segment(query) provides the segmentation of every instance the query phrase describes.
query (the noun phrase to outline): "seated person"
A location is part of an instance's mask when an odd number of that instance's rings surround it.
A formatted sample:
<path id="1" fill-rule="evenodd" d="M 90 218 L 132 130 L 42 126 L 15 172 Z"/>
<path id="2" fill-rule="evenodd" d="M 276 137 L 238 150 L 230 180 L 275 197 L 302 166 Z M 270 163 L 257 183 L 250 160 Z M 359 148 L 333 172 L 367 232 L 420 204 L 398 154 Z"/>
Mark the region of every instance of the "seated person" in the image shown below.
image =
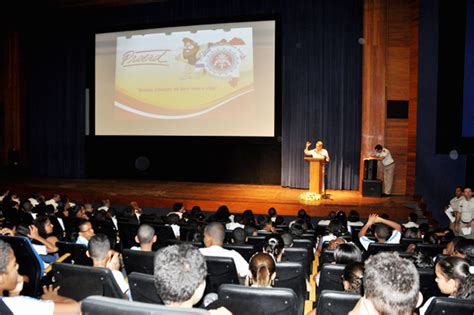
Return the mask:
<path id="1" fill-rule="evenodd" d="M 268 214 L 269 218 L 270 216 L 271 221 L 275 223 L 276 221 L 277 215 L 278 217 L 277 212 L 275 208 L 271 207 L 270 209 L 269 207 Z"/>
<path id="2" fill-rule="evenodd" d="M 328 215 L 327 219 L 323 220 L 319 220 L 317 225 L 320 226 L 328 226 L 331 221 L 336 218 L 336 212 L 334 211 L 330 211 L 328 214 Z"/>
<path id="3" fill-rule="evenodd" d="M 242 223 L 241 225 L 242 216 L 239 214 L 233 214 L 229 216 L 229 218 L 230 222 L 226 224 L 226 229 L 229 230 L 233 230 L 237 228 L 245 228 L 245 227 Z"/>
<path id="4" fill-rule="evenodd" d="M 263 247 L 263 252 L 271 255 L 275 260 L 275 261 L 280 262 L 284 253 L 284 242 L 282 238 L 279 234 L 273 234 L 266 237 L 265 240 Z"/>
<path id="5" fill-rule="evenodd" d="M 239 228 L 235 228 L 232 232 L 232 244 L 241 246 L 246 245 L 247 236 L 245 231 L 243 228 L 237 227 Z"/>
<path id="6" fill-rule="evenodd" d="M 323 245 L 325 242 L 329 242 L 334 240 L 337 239 L 342 232 L 343 230 L 343 225 L 341 221 L 337 219 L 333 219 L 329 224 L 327 228 L 328 234 L 321 237 L 316 248 L 316 254 L 321 253 L 322 249 L 323 249 Z"/>
<path id="7" fill-rule="evenodd" d="M 81 244 L 87 246 L 89 241 L 94 235 L 94 231 L 92 227 L 92 224 L 88 221 L 84 220 L 79 223 L 78 228 L 78 236 L 75 243 L 77 244 Z"/>
<path id="8" fill-rule="evenodd" d="M 360 222 L 360 217 L 359 213 L 355 210 L 351 210 L 347 218 L 347 225 L 351 227 L 361 227 L 365 224 L 361 221 Z"/>
<path id="9" fill-rule="evenodd" d="M 111 270 L 115 280 L 118 285 L 122 291 L 125 298 L 129 298 L 128 297 L 129 286 L 120 270 L 121 266 L 120 261 L 120 253 L 113 251 L 110 246 L 110 242 L 107 236 L 102 234 L 97 234 L 92 237 L 89 242 L 88 247 L 87 255 L 92 259 L 93 263 L 93 267 L 98 267 L 107 268 Z"/>
<path id="10" fill-rule="evenodd" d="M 442 293 L 454 298 L 461 299 L 474 300 L 474 276 L 469 271 L 469 264 L 464 259 L 457 257 L 447 257 L 440 260 L 435 267 L 436 281 L 439 288 Z M 435 297 L 431 297 L 420 309 L 419 314 L 423 315 L 430 305 Z"/>
<path id="11" fill-rule="evenodd" d="M 229 257 L 233 259 L 237 270 L 238 275 L 243 278 L 247 275 L 248 271 L 248 264 L 244 258 L 237 252 L 233 250 L 227 250 L 222 247 L 225 237 L 225 230 L 223 224 L 216 222 L 212 222 L 207 225 L 204 230 L 204 242 L 205 248 L 201 248 L 199 249 L 204 256 L 223 257 Z"/>
<path id="12" fill-rule="evenodd" d="M 474 240 L 470 239 L 463 238 L 458 241 L 454 247 L 454 253 L 451 255 L 466 259 L 471 267 L 474 266 Z"/>
<path id="13" fill-rule="evenodd" d="M 259 287 L 265 288 L 272 287 L 276 276 L 276 264 L 275 260 L 272 255 L 263 252 L 259 252 L 252 256 L 249 263 L 249 273 L 246 279 L 245 284 L 246 286 Z"/>
<path id="14" fill-rule="evenodd" d="M 275 233 L 276 231 L 274 225 L 273 227 L 273 222 L 272 222 L 270 217 L 264 217 L 264 220 L 262 221 L 261 228 L 258 232 L 265 233 Z"/>
<path id="15" fill-rule="evenodd" d="M 190 308 L 201 300 L 206 286 L 207 266 L 204 258 L 197 248 L 189 245 L 173 245 L 158 250 L 155 256 L 154 265 L 154 280 L 156 292 L 166 306 Z M 217 310 L 219 314 L 230 314 L 225 308 L 220 308 Z"/>
<path id="16" fill-rule="evenodd" d="M 293 247 L 294 244 L 292 235 L 288 232 L 285 232 L 281 234 L 282 240 L 283 238 L 284 248 L 289 248 Z"/>
<path id="17" fill-rule="evenodd" d="M 363 288 L 362 284 L 363 282 L 364 268 L 364 264 L 360 262 L 353 262 L 348 264 L 347 264 L 344 270 L 343 277 L 343 283 L 344 291 L 346 292 L 362 294 L 363 292 Z"/>
<path id="18" fill-rule="evenodd" d="M 175 213 L 170 213 L 166 216 L 165 221 L 166 225 L 170 226 L 172 228 L 175 238 L 179 240 L 180 238 L 180 227 L 178 224 L 180 217 Z"/>
<path id="19" fill-rule="evenodd" d="M 401 228 L 400 224 L 390 220 L 384 219 L 380 217 L 376 214 L 371 214 L 367 222 L 364 226 L 359 233 L 359 239 L 361 243 L 365 250 L 367 250 L 370 244 L 376 241 L 371 240 L 366 237 L 367 230 L 375 224 L 374 235 L 378 243 L 395 244 L 399 244 L 401 236 Z M 390 228 L 394 229 L 390 235 Z"/>
<path id="20" fill-rule="evenodd" d="M 336 265 L 337 264 L 348 264 L 354 262 L 361 262 L 362 260 L 362 255 L 361 251 L 355 244 L 351 243 L 345 243 L 338 245 L 334 252 L 334 257 Z"/>
<path id="21" fill-rule="evenodd" d="M 80 310 L 79 303 L 70 299 L 58 295 L 58 288 L 55 289 L 51 286 L 43 286 L 43 293 L 41 300 L 33 298 L 19 295 L 23 287 L 23 277 L 18 274 L 18 265 L 14 253 L 9 244 L 0 240 L 0 294 L 2 297 L 0 300 L 8 307 L 13 314 L 29 314 L 31 313 L 44 315 L 49 314 L 80 314 Z M 8 297 L 3 297 L 4 291 L 8 291 Z"/>
<path id="22" fill-rule="evenodd" d="M 145 224 L 142 224 L 139 228 L 136 236 L 135 237 L 135 241 L 141 245 L 139 247 L 135 246 L 130 249 L 134 250 L 139 250 L 149 252 L 151 252 L 153 244 L 157 241 L 157 237 L 156 237 L 154 228 L 149 225 Z"/>
<path id="23" fill-rule="evenodd" d="M 363 283 L 364 291 L 364 295 L 348 315 L 412 315 L 415 309 L 422 301 L 422 296 L 419 291 L 420 285 L 418 272 L 413 263 L 406 259 L 400 258 L 397 253 L 387 252 L 383 252 L 372 256 L 366 260 L 364 265 L 365 269 Z"/>
<path id="24" fill-rule="evenodd" d="M 180 220 L 183 216 L 183 215 L 186 211 L 185 207 L 184 207 L 183 203 L 175 203 L 173 206 L 172 212 L 171 210 L 167 215 L 176 214 L 179 218 Z"/>
<path id="25" fill-rule="evenodd" d="M 47 216 L 38 216 L 34 221 L 34 225 L 30 227 L 30 232 L 29 237 L 44 245 L 46 249 L 46 254 L 40 254 L 40 257 L 47 263 L 53 263 L 58 257 L 57 253 L 58 249 L 56 246 L 56 242 L 58 241 L 57 237 L 53 235 L 53 226 L 50 220 Z"/>
<path id="26" fill-rule="evenodd" d="M 251 237 L 258 236 L 258 231 L 255 225 L 253 224 L 249 224 L 245 226 L 244 229 L 248 238 L 250 235 Z"/>
<path id="27" fill-rule="evenodd" d="M 418 215 L 414 212 L 411 212 L 409 215 L 407 223 L 403 224 L 404 227 L 408 229 L 413 227 L 417 228 L 420 226 L 416 223 L 418 219 Z"/>

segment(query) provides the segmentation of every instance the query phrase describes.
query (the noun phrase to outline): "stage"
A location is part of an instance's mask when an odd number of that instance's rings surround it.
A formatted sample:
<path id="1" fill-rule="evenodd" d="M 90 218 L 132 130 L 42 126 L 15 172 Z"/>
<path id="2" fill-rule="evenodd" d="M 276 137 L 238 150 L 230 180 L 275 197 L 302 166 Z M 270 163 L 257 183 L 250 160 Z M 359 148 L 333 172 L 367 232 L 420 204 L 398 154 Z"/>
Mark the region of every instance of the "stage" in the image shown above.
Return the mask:
<path id="1" fill-rule="evenodd" d="M 26 178 L 13 180 L 0 179 L 0 186 L 17 192 L 22 197 L 26 197 L 35 192 L 41 192 L 49 199 L 53 193 L 67 194 L 73 202 L 97 202 L 103 199 L 110 199 L 113 205 L 125 205 L 133 201 L 137 201 L 141 207 L 152 208 L 169 208 L 176 202 L 183 202 L 188 209 L 195 205 L 199 206 L 205 211 L 212 211 L 223 205 L 227 205 L 232 212 L 241 212 L 249 208 L 255 213 L 266 214 L 269 207 L 277 208 L 278 214 L 291 216 L 295 215 L 299 209 L 305 208 L 311 216 L 323 216 L 332 210 L 357 210 L 362 216 L 366 216 L 373 212 L 389 214 L 391 218 L 406 219 L 416 202 L 415 197 L 405 196 L 396 196 L 385 198 L 362 197 L 359 191 L 328 190 L 329 199 L 325 199 L 307 204 L 299 200 L 299 195 L 307 190 L 286 188 L 275 185 L 256 185 L 234 184 L 180 182 L 145 180 L 107 179 Z"/>

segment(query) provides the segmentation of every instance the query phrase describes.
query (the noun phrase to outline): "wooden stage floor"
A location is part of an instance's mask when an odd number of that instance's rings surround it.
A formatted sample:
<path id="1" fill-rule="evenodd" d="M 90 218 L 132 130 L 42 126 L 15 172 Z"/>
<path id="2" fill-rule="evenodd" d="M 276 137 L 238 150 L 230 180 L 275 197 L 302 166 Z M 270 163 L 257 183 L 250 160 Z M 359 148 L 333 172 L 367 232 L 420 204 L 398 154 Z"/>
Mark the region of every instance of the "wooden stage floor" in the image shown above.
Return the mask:
<path id="1" fill-rule="evenodd" d="M 352 209 L 357 210 L 363 217 L 373 212 L 389 214 L 391 218 L 406 219 L 416 202 L 412 196 L 396 196 L 385 198 L 362 197 L 360 191 L 329 190 L 328 194 L 330 198 L 308 204 L 300 202 L 299 195 L 307 190 L 286 188 L 276 185 L 257 185 L 210 183 L 176 182 L 148 180 L 104 179 L 70 179 L 48 178 L 28 178 L 12 180 L 0 180 L 0 186 L 16 191 L 22 198 L 34 192 L 42 192 L 49 199 L 52 193 L 67 194 L 73 202 L 96 202 L 102 199 L 110 199 L 113 205 L 124 205 L 136 200 L 142 207 L 159 208 L 169 208 L 176 202 L 183 202 L 188 209 L 195 205 L 199 206 L 205 211 L 212 211 L 221 205 L 227 205 L 232 212 L 242 212 L 247 209 L 251 209 L 256 213 L 266 214 L 269 207 L 275 207 L 280 215 L 295 215 L 299 209 L 305 208 L 311 216 L 323 216 L 332 210 L 343 210 L 347 212 Z"/>

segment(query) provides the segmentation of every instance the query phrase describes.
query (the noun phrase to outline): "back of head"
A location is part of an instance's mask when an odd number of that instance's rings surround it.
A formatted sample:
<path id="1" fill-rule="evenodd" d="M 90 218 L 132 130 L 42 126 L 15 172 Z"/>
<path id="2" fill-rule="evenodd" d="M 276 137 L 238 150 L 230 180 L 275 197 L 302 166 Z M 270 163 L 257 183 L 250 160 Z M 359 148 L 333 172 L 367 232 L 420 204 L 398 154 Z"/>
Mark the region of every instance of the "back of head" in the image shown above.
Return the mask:
<path id="1" fill-rule="evenodd" d="M 183 203 L 175 203 L 173 206 L 173 212 L 179 212 L 183 207 Z"/>
<path id="2" fill-rule="evenodd" d="M 376 224 L 375 227 L 374 231 L 376 238 L 380 241 L 385 241 L 389 238 L 390 234 L 390 229 L 387 225 L 383 224 Z"/>
<path id="3" fill-rule="evenodd" d="M 328 226 L 328 232 L 337 236 L 339 235 L 343 227 L 342 222 L 337 219 L 332 219 Z"/>
<path id="4" fill-rule="evenodd" d="M 139 228 L 137 234 L 138 239 L 141 244 L 145 244 L 149 243 L 153 241 L 153 237 L 155 236 L 155 232 L 154 228 L 147 224 L 142 224 Z"/>
<path id="5" fill-rule="evenodd" d="M 416 223 L 418 219 L 418 215 L 414 212 L 411 212 L 409 215 L 409 217 L 410 221 Z"/>
<path id="6" fill-rule="evenodd" d="M 292 235 L 288 232 L 284 232 L 286 233 L 281 234 L 282 240 L 283 238 L 284 247 L 287 248 L 293 246 L 293 239 Z"/>
<path id="7" fill-rule="evenodd" d="M 260 287 L 267 287 L 271 285 L 272 276 L 275 272 L 276 268 L 276 264 L 273 257 L 267 253 L 261 252 L 254 255 L 250 260 L 249 264 L 249 268 L 253 282 L 253 285 Z"/>
<path id="8" fill-rule="evenodd" d="M 251 224 L 255 224 L 255 218 L 253 213 L 252 210 L 245 210 L 242 214 L 242 224 L 245 225 Z"/>
<path id="9" fill-rule="evenodd" d="M 474 265 L 474 240 L 470 239 L 463 238 L 458 240 L 454 247 L 455 252 L 462 255 L 468 262 L 470 265 Z"/>
<path id="10" fill-rule="evenodd" d="M 283 225 L 285 224 L 285 220 L 283 216 L 278 216 L 280 215 L 276 216 L 275 223 L 275 225 Z"/>
<path id="11" fill-rule="evenodd" d="M 173 245 L 158 250 L 155 256 L 154 263 L 154 282 L 158 294 L 165 304 L 180 303 L 190 300 L 198 289 L 204 282 L 207 274 L 207 267 L 204 257 L 197 248 L 189 245 Z M 199 302 L 203 292 L 199 296 L 195 297 Z"/>
<path id="12" fill-rule="evenodd" d="M 305 209 L 300 209 L 298 212 L 298 218 L 303 219 L 307 216 L 307 213 Z"/>
<path id="13" fill-rule="evenodd" d="M 364 264 L 360 262 L 354 262 L 347 264 L 344 270 L 343 274 L 344 288 L 346 292 L 358 293 L 363 295 L 363 286 L 364 268 Z"/>
<path id="14" fill-rule="evenodd" d="M 338 211 L 336 215 L 336 219 L 340 221 L 338 222 L 341 222 L 342 226 L 347 227 L 347 217 L 344 211 Z"/>
<path id="15" fill-rule="evenodd" d="M 355 210 L 351 210 L 349 213 L 347 220 L 350 222 L 356 222 L 360 221 L 360 217 L 359 213 Z"/>
<path id="16" fill-rule="evenodd" d="M 273 256 L 275 260 L 278 260 L 283 252 L 284 246 L 284 242 L 282 238 L 279 234 L 273 234 L 266 237 L 264 242 L 263 251 Z"/>
<path id="17" fill-rule="evenodd" d="M 377 144 L 374 149 L 377 150 L 382 150 L 383 148 L 384 147 L 380 144 Z"/>
<path id="18" fill-rule="evenodd" d="M 180 219 L 179 215 L 175 213 L 169 213 L 165 218 L 166 223 L 171 225 L 178 224 L 178 223 Z"/>
<path id="19" fill-rule="evenodd" d="M 463 299 L 474 300 L 474 276 L 471 274 L 469 269 L 470 267 L 467 261 L 459 257 L 455 257 L 451 256 L 451 257 L 442 258 L 437 264 L 437 266 L 443 275 L 446 280 L 454 280 L 456 285 L 455 294 L 455 298 Z"/>
<path id="20" fill-rule="evenodd" d="M 214 244 L 223 244 L 225 237 L 225 231 L 224 227 L 222 223 L 216 222 L 212 222 L 207 225 L 204 230 L 204 235 L 212 239 Z"/>
<path id="21" fill-rule="evenodd" d="M 98 234 L 93 236 L 92 236 L 88 244 L 88 249 L 90 257 L 95 261 L 100 261 L 104 260 L 107 256 L 111 248 L 109 240 L 107 236 L 103 234 Z"/>
<path id="22" fill-rule="evenodd" d="M 361 251 L 355 244 L 351 243 L 345 243 L 338 245 L 335 251 L 334 252 L 334 257 L 336 264 L 348 264 L 354 262 L 361 262 L 362 260 L 362 255 Z"/>
<path id="23" fill-rule="evenodd" d="M 276 216 L 277 212 L 275 208 L 271 207 L 270 209 L 269 207 L 268 214 L 271 218 L 272 217 Z"/>
<path id="24" fill-rule="evenodd" d="M 249 225 L 245 225 L 244 229 L 246 233 L 246 236 L 255 236 L 253 235 L 257 233 L 257 228 L 252 224 L 247 224 Z"/>
<path id="25" fill-rule="evenodd" d="M 372 302 L 375 308 L 380 314 L 393 315 L 411 315 L 417 304 L 419 289 L 419 276 L 415 266 L 411 261 L 399 257 L 397 253 L 383 252 L 368 258 L 365 262 L 364 285 L 365 297 Z"/>
<path id="26" fill-rule="evenodd" d="M 247 236 L 245 230 L 241 228 L 235 228 L 232 232 L 232 237 L 235 245 L 245 245 L 245 241 Z"/>
<path id="27" fill-rule="evenodd" d="M 10 245 L 2 240 L 0 240 L 0 273 L 6 273 L 9 261 L 9 253 L 11 250 L 11 249 Z"/>
<path id="28" fill-rule="evenodd" d="M 298 220 L 292 224 L 289 228 L 289 230 L 294 239 L 301 238 L 304 233 L 304 229 L 300 221 Z"/>
<path id="29" fill-rule="evenodd" d="M 216 212 L 215 216 L 217 221 L 222 222 L 228 222 L 229 220 L 230 212 L 227 206 L 225 205 L 221 205 Z"/>

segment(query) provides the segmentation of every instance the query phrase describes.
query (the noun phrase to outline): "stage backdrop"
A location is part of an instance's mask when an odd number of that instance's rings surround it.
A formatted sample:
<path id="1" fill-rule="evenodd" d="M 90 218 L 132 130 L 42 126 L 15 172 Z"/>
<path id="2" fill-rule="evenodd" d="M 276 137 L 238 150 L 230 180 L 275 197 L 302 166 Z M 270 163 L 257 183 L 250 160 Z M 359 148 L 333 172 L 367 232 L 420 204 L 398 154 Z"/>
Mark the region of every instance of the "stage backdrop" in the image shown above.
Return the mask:
<path id="1" fill-rule="evenodd" d="M 247 158 L 236 159 L 228 168 L 218 167 L 215 173 L 210 165 L 206 167 L 207 178 L 200 176 L 179 179 L 222 181 L 221 170 L 231 174 L 227 168 L 252 170 L 238 181 L 245 182 L 270 183 L 302 188 L 308 186 L 308 168 L 303 159 L 303 151 L 306 140 L 314 141 L 321 139 L 329 151 L 332 160 L 329 169 L 329 187 L 337 189 L 358 189 L 359 171 L 362 47 L 358 42 L 362 34 L 362 1 L 344 0 L 298 0 L 294 1 L 252 0 L 177 0 L 130 7 L 70 9 L 57 12 L 51 10 L 44 14 L 38 14 L 28 25 L 36 24 L 35 29 L 21 29 L 21 34 L 25 72 L 28 157 L 32 176 L 86 177 L 88 162 L 101 158 L 112 163 L 128 152 L 129 147 L 122 144 L 114 153 L 102 145 L 86 146 L 85 131 L 85 110 L 86 88 L 94 87 L 93 40 L 95 31 L 112 31 L 125 29 L 187 22 L 218 19 L 221 23 L 227 19 L 275 17 L 278 21 L 277 36 L 276 88 L 277 118 L 276 136 L 273 142 L 267 143 Z M 154 154 L 172 156 L 179 153 L 162 147 Z M 155 141 L 163 145 L 173 142 L 169 148 L 177 146 L 180 138 Z M 116 176 L 120 176 L 120 169 L 114 168 Z M 246 152 L 247 143 L 240 148 Z M 179 165 L 169 165 L 169 170 Z M 143 140 L 148 146 L 151 140 Z M 250 146 L 259 146 L 257 141 Z M 235 147 L 232 141 L 227 146 Z M 114 143 L 121 142 L 113 138 Z"/>

